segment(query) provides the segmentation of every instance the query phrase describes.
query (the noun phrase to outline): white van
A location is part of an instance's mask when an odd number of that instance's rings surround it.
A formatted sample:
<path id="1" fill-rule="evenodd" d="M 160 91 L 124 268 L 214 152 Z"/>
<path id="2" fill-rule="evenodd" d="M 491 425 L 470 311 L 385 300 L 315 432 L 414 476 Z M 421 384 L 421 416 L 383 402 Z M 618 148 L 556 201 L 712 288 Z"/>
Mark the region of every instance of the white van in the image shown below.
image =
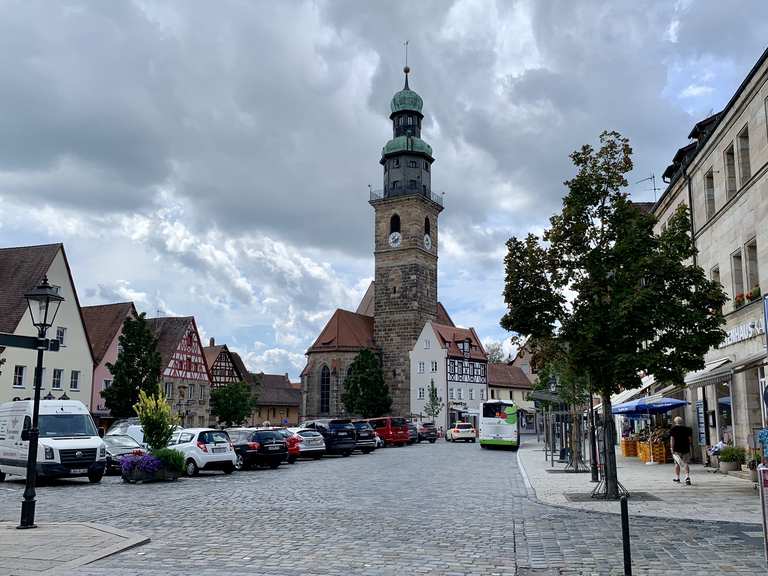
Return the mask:
<path id="1" fill-rule="evenodd" d="M 37 472 L 40 477 L 87 477 L 92 482 L 100 482 L 104 473 L 106 462 L 106 447 L 97 430 L 88 409 L 79 400 L 41 400 L 39 414 L 39 439 L 37 459 Z M 33 401 L 26 400 L 0 404 L 0 482 L 8 475 L 26 476 L 26 467 L 29 443 L 24 432 L 32 427 Z"/>

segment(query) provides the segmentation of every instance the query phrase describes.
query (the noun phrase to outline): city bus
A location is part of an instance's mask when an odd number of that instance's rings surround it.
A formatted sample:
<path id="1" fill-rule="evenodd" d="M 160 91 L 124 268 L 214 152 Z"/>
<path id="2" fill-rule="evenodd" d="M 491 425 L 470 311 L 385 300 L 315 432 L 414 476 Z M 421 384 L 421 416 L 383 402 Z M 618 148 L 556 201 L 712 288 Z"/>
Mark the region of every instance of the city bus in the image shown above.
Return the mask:
<path id="1" fill-rule="evenodd" d="M 517 405 L 513 402 L 508 400 L 490 400 L 482 403 L 480 408 L 479 441 L 482 448 L 490 446 L 506 447 L 516 451 L 520 443 L 520 425 Z"/>

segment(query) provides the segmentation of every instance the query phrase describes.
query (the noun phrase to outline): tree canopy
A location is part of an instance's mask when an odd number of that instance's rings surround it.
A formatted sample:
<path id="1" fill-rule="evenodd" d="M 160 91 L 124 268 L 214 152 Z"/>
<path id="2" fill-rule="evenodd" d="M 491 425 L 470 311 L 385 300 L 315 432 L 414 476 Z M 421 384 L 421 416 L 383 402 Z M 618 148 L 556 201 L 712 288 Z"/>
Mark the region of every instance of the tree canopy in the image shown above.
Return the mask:
<path id="1" fill-rule="evenodd" d="M 383 372 L 378 358 L 372 351 L 365 349 L 358 354 L 350 365 L 347 375 L 341 400 L 347 412 L 367 418 L 381 416 L 388 413 L 391 409 L 392 401 L 388 388 L 384 382 Z"/>
<path id="2" fill-rule="evenodd" d="M 228 427 L 240 425 L 249 417 L 256 406 L 257 397 L 247 383 L 240 381 L 213 388 L 210 395 L 211 412 L 224 427 Z"/>
<path id="3" fill-rule="evenodd" d="M 427 400 L 424 407 L 424 411 L 427 416 L 431 417 L 433 421 L 437 418 L 442 411 L 445 405 L 442 399 L 438 394 L 438 391 L 433 379 L 431 380 L 427 392 Z"/>

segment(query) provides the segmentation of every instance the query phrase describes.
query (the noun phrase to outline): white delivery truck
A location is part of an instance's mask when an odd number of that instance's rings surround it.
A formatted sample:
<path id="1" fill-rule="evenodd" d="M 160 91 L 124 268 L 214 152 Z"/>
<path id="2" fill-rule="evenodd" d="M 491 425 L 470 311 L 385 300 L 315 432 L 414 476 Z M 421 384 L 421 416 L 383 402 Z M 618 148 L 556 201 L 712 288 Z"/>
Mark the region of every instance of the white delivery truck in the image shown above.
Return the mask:
<path id="1" fill-rule="evenodd" d="M 39 439 L 37 459 L 37 475 L 45 477 L 87 477 L 92 482 L 99 482 L 104 474 L 106 462 L 106 447 L 97 430 L 90 413 L 83 403 L 73 400 L 41 400 L 39 414 Z M 7 474 L 25 477 L 29 444 L 27 435 L 32 423 L 33 402 L 29 400 L 0 403 L 0 481 L 4 481 Z"/>

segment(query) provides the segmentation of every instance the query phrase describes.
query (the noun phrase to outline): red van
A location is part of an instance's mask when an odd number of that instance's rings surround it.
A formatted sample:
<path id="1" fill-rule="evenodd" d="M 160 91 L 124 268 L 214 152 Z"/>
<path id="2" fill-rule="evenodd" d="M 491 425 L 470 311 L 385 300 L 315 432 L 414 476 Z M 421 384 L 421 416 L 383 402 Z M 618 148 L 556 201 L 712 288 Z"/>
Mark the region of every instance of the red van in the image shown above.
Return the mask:
<path id="1" fill-rule="evenodd" d="M 368 419 L 368 421 L 383 442 L 384 446 L 391 445 L 403 446 L 408 443 L 409 437 L 408 423 L 405 418 L 395 417 L 383 417 Z"/>

